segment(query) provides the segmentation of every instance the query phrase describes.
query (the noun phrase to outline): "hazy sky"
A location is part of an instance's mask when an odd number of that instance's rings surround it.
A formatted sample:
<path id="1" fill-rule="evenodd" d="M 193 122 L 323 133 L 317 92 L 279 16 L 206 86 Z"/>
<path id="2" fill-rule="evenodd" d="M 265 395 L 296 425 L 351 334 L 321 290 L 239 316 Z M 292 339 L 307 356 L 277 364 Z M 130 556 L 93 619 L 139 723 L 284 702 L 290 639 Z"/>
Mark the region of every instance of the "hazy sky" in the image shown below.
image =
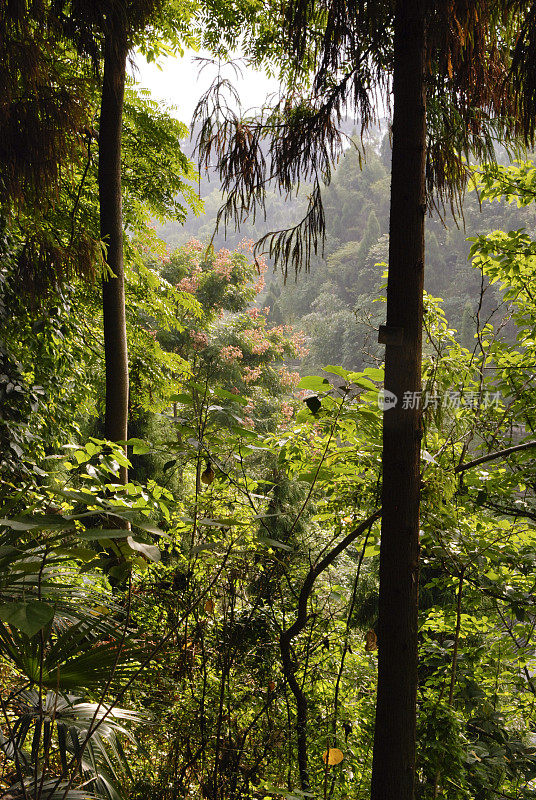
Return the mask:
<path id="1" fill-rule="evenodd" d="M 182 58 L 167 58 L 162 61 L 161 70 L 153 64 L 148 64 L 142 56 L 138 55 L 136 59 L 137 70 L 134 76 L 141 87 L 150 89 L 155 99 L 162 100 L 177 107 L 174 114 L 178 119 L 186 123 L 190 123 L 193 111 L 202 93 L 207 89 L 217 73 L 217 66 L 206 66 L 199 75 L 200 64 L 195 62 L 195 57 L 208 55 L 202 51 L 197 53 L 188 49 Z M 236 78 L 234 70 L 227 65 L 223 70 L 223 74 L 231 80 L 239 92 L 243 106 L 247 108 L 261 105 L 267 96 L 278 90 L 278 82 L 257 71 L 242 68 L 243 79 Z"/>

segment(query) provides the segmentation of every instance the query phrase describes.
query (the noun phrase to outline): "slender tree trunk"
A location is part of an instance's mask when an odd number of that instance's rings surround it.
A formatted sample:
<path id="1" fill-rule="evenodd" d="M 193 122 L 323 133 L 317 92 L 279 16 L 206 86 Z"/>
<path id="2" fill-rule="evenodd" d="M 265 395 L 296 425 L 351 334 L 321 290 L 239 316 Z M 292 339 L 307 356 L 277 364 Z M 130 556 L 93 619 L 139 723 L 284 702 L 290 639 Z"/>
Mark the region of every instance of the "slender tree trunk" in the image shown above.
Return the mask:
<path id="1" fill-rule="evenodd" d="M 107 264 L 113 275 L 108 274 L 103 277 L 102 286 L 106 387 L 105 437 L 113 442 L 127 439 L 129 381 L 125 303 L 121 182 L 121 138 L 126 65 L 128 50 L 127 38 L 120 25 L 111 25 L 105 40 L 104 73 L 100 116 L 99 139 L 99 166 L 98 173 L 101 238 L 107 247 L 106 258 Z M 121 467 L 120 479 L 124 483 L 127 479 L 127 470 Z"/>
<path id="2" fill-rule="evenodd" d="M 404 408 L 403 397 L 421 391 L 422 319 L 424 260 L 425 170 L 426 120 L 424 73 L 425 37 L 425 3 L 421 0 L 397 0 L 395 18 L 393 95 L 394 105 L 390 224 L 389 269 L 387 292 L 387 324 L 380 332 L 380 341 L 386 344 L 385 389 L 398 397 L 397 405 L 384 410 L 383 439 L 383 475 L 378 638 L 378 685 L 371 793 L 372 800 L 411 800 L 414 796 L 417 660 L 419 521 L 421 417 L 420 408 Z"/>
<path id="3" fill-rule="evenodd" d="M 308 707 L 307 698 L 294 674 L 296 668 L 292 661 L 290 646 L 292 630 L 282 631 L 280 638 L 280 650 L 282 658 L 283 673 L 296 701 L 296 725 L 297 747 L 297 757 L 301 791 L 310 792 L 310 784 L 308 768 L 307 739 Z"/>
<path id="4" fill-rule="evenodd" d="M 316 580 L 335 560 L 342 553 L 381 516 L 381 510 L 377 510 L 350 532 L 330 551 L 318 562 L 310 568 L 302 585 L 298 599 L 298 606 L 296 618 L 291 626 L 281 631 L 280 638 L 280 647 L 282 666 L 285 678 L 295 697 L 297 714 L 296 719 L 297 749 L 301 791 L 310 792 L 310 786 L 308 769 L 307 736 L 308 708 L 307 698 L 295 676 L 296 665 L 292 664 L 291 645 L 293 640 L 303 629 L 307 623 L 308 616 L 307 612 L 308 600 Z"/>

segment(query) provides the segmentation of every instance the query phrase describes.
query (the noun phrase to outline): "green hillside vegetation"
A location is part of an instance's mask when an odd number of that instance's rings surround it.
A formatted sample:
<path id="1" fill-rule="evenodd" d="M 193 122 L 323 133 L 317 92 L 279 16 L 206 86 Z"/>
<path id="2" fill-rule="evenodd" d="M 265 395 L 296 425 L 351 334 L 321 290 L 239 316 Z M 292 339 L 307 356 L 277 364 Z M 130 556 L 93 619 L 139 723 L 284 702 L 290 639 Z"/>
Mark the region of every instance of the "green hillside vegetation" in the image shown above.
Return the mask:
<path id="1" fill-rule="evenodd" d="M 363 163 L 353 146 L 347 149 L 339 162 L 332 182 L 323 194 L 327 223 L 327 234 L 323 257 L 313 259 L 310 273 L 288 278 L 286 285 L 277 271 L 266 274 L 267 292 L 259 297 L 259 305 L 270 307 L 269 320 L 275 324 L 288 323 L 302 328 L 308 336 L 309 354 L 301 368 L 312 371 L 327 363 L 337 363 L 355 369 L 376 363 L 382 355 L 374 339 L 385 312 L 378 300 L 388 260 L 389 173 L 390 157 L 389 137 L 385 134 L 379 146 L 371 139 Z M 426 288 L 432 295 L 443 298 L 445 312 L 451 325 L 462 334 L 465 345 L 473 347 L 472 337 L 476 329 L 475 317 L 480 301 L 481 281 L 469 262 L 470 245 L 466 239 L 474 232 L 490 232 L 496 229 L 514 230 L 522 227 L 534 234 L 534 220 L 529 210 L 502 202 L 482 205 L 475 191 L 465 193 L 462 215 L 455 219 L 448 208 L 427 219 L 426 246 Z M 269 230 L 276 230 L 297 222 L 305 200 L 291 200 L 272 193 L 268 198 L 266 220 L 260 216 L 253 225 L 246 221 L 238 231 L 218 231 L 213 239 L 216 245 L 236 246 L 243 237 L 256 241 Z M 183 227 L 171 222 L 157 228 L 159 234 L 172 248 L 194 236 L 202 242 L 209 242 L 214 235 L 216 215 L 222 199 L 212 179 L 201 186 L 205 213 L 198 217 L 190 216 Z M 499 293 L 487 283 L 480 314 L 488 316 L 500 302 Z"/>

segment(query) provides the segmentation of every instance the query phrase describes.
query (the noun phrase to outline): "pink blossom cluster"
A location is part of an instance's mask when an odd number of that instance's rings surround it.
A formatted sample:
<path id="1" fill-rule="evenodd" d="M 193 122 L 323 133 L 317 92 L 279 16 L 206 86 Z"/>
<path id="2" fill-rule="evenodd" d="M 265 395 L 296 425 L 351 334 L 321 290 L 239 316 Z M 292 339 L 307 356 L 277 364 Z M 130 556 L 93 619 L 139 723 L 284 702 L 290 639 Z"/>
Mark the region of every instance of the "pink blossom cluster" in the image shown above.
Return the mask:
<path id="1" fill-rule="evenodd" d="M 246 312 L 249 317 L 254 320 L 259 318 L 264 314 L 257 308 L 251 308 L 246 310 Z"/>
<path id="2" fill-rule="evenodd" d="M 244 252 L 253 252 L 254 242 L 252 239 L 244 238 L 238 244 L 237 250 Z"/>
<path id="3" fill-rule="evenodd" d="M 197 332 L 199 331 L 190 330 L 189 334 L 193 342 L 194 349 L 198 350 L 202 349 L 208 345 L 208 336 L 204 331 Z"/>
<path id="4" fill-rule="evenodd" d="M 199 287 L 199 283 L 202 272 L 199 266 L 195 267 L 195 268 L 190 276 L 185 276 L 176 286 L 177 289 L 194 294 Z"/>
<path id="5" fill-rule="evenodd" d="M 191 263 L 197 268 L 199 267 L 201 259 L 201 253 L 204 248 L 202 244 L 196 239 L 192 237 L 184 247 L 184 253 L 188 256 Z"/>
<path id="6" fill-rule="evenodd" d="M 265 338 L 264 333 L 262 329 L 248 329 L 243 332 L 244 337 L 247 339 L 252 349 L 253 354 L 261 355 L 271 348 L 271 342 Z"/>
<path id="7" fill-rule="evenodd" d="M 228 281 L 230 280 L 233 267 L 233 264 L 230 251 L 225 248 L 221 248 L 218 252 L 215 257 L 213 268 L 216 274 Z"/>
<path id="8" fill-rule="evenodd" d="M 272 343 L 273 348 L 275 352 L 276 353 L 280 356 L 284 355 L 285 349 L 285 342 L 283 341 L 278 341 Z"/>
<path id="9" fill-rule="evenodd" d="M 282 367 L 278 372 L 281 382 L 286 386 L 290 388 L 295 388 L 298 384 L 300 380 L 300 375 L 296 372 L 291 372 L 286 369 L 286 367 Z"/>
<path id="10" fill-rule="evenodd" d="M 245 383 L 248 384 L 256 381 L 260 377 L 262 370 L 262 366 L 252 368 L 245 365 L 243 372 L 243 378 Z"/>
<path id="11" fill-rule="evenodd" d="M 238 347 L 231 345 L 221 348 L 220 355 L 223 361 L 228 362 L 232 362 L 239 359 L 243 358 L 242 350 Z"/>
<path id="12" fill-rule="evenodd" d="M 294 415 L 294 409 L 291 403 L 287 402 L 283 402 L 281 408 L 281 412 L 286 422 L 290 421 Z"/>
<path id="13" fill-rule="evenodd" d="M 282 336 L 286 334 L 291 334 L 293 331 L 293 327 L 289 324 L 284 324 L 286 325 L 281 325 L 270 328 L 270 332 Z"/>
<path id="14" fill-rule="evenodd" d="M 187 243 L 184 247 L 184 253 L 189 254 L 195 252 L 201 252 L 203 249 L 203 245 L 193 236 Z"/>
<path id="15" fill-rule="evenodd" d="M 295 352 L 298 357 L 303 358 L 309 353 L 309 349 L 305 346 L 306 338 L 306 334 L 302 331 L 296 331 L 291 337 L 291 342 L 293 346 Z"/>
<path id="16" fill-rule="evenodd" d="M 254 409 L 254 404 L 250 401 L 244 408 L 244 414 L 243 423 L 245 427 L 252 428 L 254 425 L 254 421 L 251 415 Z"/>
<path id="17" fill-rule="evenodd" d="M 288 325 L 281 325 L 271 328 L 268 333 L 271 337 L 274 350 L 278 355 L 283 355 L 285 351 L 285 344 L 289 343 L 283 340 L 285 334 L 292 330 L 292 326 Z M 276 341 L 273 341 L 275 337 Z"/>

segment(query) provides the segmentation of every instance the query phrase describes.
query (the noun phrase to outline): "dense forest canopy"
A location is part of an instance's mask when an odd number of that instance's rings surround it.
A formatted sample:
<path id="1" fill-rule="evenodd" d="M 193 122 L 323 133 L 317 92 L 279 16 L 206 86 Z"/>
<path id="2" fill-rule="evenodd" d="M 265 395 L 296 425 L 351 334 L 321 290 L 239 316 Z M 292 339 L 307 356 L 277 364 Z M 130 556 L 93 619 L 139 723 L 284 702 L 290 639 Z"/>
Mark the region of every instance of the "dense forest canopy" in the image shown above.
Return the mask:
<path id="1" fill-rule="evenodd" d="M 8 800 L 483 800 L 536 798 L 536 670 L 535 617 L 536 517 L 536 296 L 536 167 L 532 161 L 536 55 L 536 7 L 529 3 L 356 3 L 295 0 L 284 4 L 122 0 L 9 0 L 0 11 L 0 795 Z M 152 61 L 174 56 L 187 47 L 203 47 L 222 60 L 239 48 L 247 62 L 280 77 L 281 96 L 254 114 L 224 106 L 218 81 L 201 100 L 192 131 L 126 75 L 136 48 Z"/>

